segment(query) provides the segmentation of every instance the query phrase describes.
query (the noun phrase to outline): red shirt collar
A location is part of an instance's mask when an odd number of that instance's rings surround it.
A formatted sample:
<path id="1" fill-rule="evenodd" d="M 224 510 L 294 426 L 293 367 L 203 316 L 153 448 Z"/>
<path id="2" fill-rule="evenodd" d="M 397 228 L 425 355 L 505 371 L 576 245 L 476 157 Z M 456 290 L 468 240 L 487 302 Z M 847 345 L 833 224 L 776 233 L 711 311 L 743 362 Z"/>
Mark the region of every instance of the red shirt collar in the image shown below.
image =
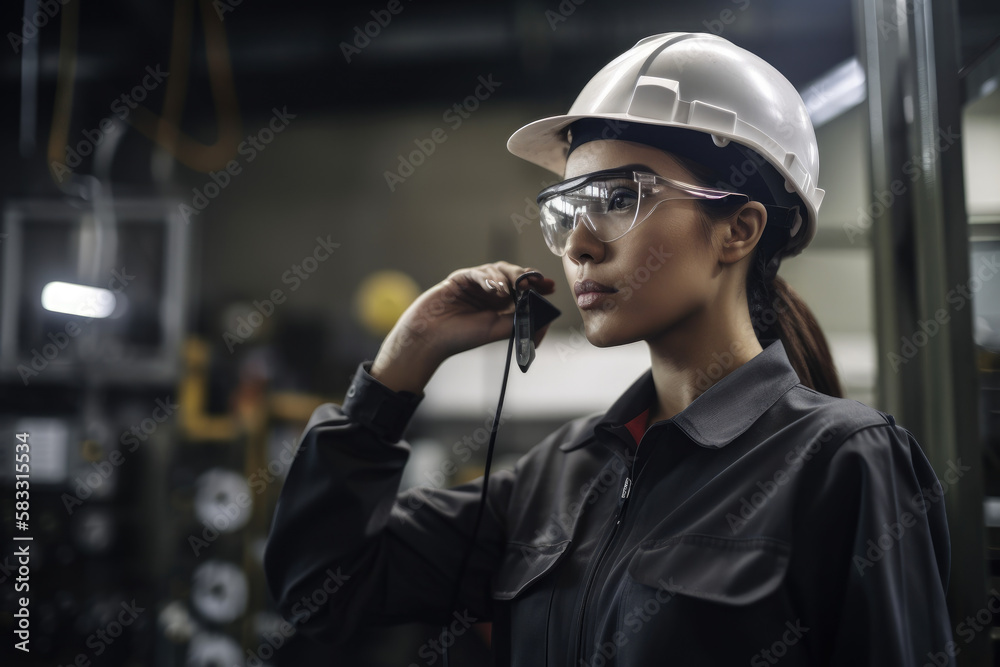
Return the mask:
<path id="1" fill-rule="evenodd" d="M 635 441 L 637 446 L 645 431 L 650 408 L 648 408 L 625 424 L 626 427 L 632 435 Z"/>

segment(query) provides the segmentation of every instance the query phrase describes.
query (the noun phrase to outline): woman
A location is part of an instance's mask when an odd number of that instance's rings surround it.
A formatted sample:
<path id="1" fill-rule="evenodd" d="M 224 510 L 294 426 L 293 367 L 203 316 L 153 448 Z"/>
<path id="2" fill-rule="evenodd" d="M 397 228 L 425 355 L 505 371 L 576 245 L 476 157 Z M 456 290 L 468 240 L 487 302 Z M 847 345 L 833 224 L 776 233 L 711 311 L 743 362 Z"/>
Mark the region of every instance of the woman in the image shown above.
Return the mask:
<path id="1" fill-rule="evenodd" d="M 882 412 L 840 396 L 839 384 L 822 334 L 806 307 L 775 273 L 782 257 L 799 253 L 813 237 L 820 200 L 815 134 L 801 100 L 787 80 L 765 62 L 714 35 L 672 33 L 646 38 L 595 75 L 567 115 L 541 120 L 519 129 L 507 144 L 513 153 L 558 172 L 567 180 L 539 194 L 544 240 L 561 259 L 591 343 L 601 348 L 644 339 L 650 347 L 651 367 L 605 412 L 570 421 L 489 481 L 487 506 L 466 570 L 460 563 L 478 511 L 482 479 L 451 489 L 397 491 L 410 448 L 400 437 L 437 366 L 455 353 L 511 335 L 510 289 L 525 269 L 502 261 L 456 271 L 411 304 L 372 360 L 361 363 L 341 407 L 330 403 L 315 410 L 279 500 L 264 559 L 269 586 L 283 614 L 310 636 L 340 642 L 361 625 L 419 620 L 457 628 L 492 620 L 496 664 L 569 666 L 628 665 L 951 665 L 953 649 L 945 600 L 950 555 L 945 515 L 934 472 L 911 434 Z M 339 576 L 337 591 L 306 609 L 299 602 L 322 588 L 333 572 Z M 553 293 L 556 281 L 533 273 L 525 280 L 541 294 Z M 457 572 L 464 571 L 457 606 L 448 604 Z M 447 635 L 419 657 L 433 665 Z"/>

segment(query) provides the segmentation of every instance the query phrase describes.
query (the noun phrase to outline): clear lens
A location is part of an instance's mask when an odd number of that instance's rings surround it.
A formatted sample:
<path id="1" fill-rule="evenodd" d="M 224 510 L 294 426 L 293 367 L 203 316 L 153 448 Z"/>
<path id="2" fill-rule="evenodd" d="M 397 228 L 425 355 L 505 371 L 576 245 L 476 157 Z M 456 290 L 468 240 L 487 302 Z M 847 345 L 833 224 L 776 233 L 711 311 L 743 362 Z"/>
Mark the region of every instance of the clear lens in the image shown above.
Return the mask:
<path id="1" fill-rule="evenodd" d="M 572 190 L 549 197 L 540 206 L 540 216 L 544 235 L 549 246 L 557 255 L 563 254 L 566 241 L 579 221 L 583 222 L 596 237 L 605 243 L 617 239 L 631 228 L 636 219 L 642 197 L 640 186 L 633 179 L 618 177 L 589 181 Z"/>
<path id="2" fill-rule="evenodd" d="M 605 243 L 617 240 L 647 218 L 660 203 L 672 199 L 720 199 L 737 193 L 716 190 L 682 183 L 655 175 L 638 172 L 597 172 L 588 176 L 577 177 L 548 188 L 539 195 L 540 220 L 545 241 L 554 254 L 561 256 L 565 253 L 566 242 L 578 223 L 583 222 L 595 237 Z"/>

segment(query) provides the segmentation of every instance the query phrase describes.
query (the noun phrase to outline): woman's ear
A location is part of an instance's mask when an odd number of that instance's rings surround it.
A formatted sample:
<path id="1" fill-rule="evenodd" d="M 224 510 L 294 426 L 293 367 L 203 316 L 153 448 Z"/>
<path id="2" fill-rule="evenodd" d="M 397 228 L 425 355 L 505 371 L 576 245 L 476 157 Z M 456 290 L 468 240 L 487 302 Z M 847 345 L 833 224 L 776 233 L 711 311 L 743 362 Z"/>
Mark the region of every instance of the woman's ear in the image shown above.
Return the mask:
<path id="1" fill-rule="evenodd" d="M 720 260 L 726 263 L 736 263 L 751 253 L 762 235 L 767 221 L 767 211 L 761 203 L 756 201 L 750 201 L 744 205 L 733 215 L 727 219 L 722 230 L 724 236 L 720 253 Z"/>

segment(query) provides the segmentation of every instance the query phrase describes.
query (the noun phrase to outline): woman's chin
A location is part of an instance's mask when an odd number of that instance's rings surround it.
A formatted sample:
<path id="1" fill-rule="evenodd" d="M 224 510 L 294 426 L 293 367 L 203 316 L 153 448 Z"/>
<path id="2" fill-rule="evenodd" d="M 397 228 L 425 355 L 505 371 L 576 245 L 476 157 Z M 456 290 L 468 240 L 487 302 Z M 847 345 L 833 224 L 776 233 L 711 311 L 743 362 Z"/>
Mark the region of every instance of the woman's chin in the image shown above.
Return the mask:
<path id="1" fill-rule="evenodd" d="M 584 317 L 584 334 L 587 339 L 593 346 L 601 348 L 621 345 L 633 341 L 626 338 L 620 327 L 608 320 L 603 321 L 596 321 L 597 318 Z"/>

